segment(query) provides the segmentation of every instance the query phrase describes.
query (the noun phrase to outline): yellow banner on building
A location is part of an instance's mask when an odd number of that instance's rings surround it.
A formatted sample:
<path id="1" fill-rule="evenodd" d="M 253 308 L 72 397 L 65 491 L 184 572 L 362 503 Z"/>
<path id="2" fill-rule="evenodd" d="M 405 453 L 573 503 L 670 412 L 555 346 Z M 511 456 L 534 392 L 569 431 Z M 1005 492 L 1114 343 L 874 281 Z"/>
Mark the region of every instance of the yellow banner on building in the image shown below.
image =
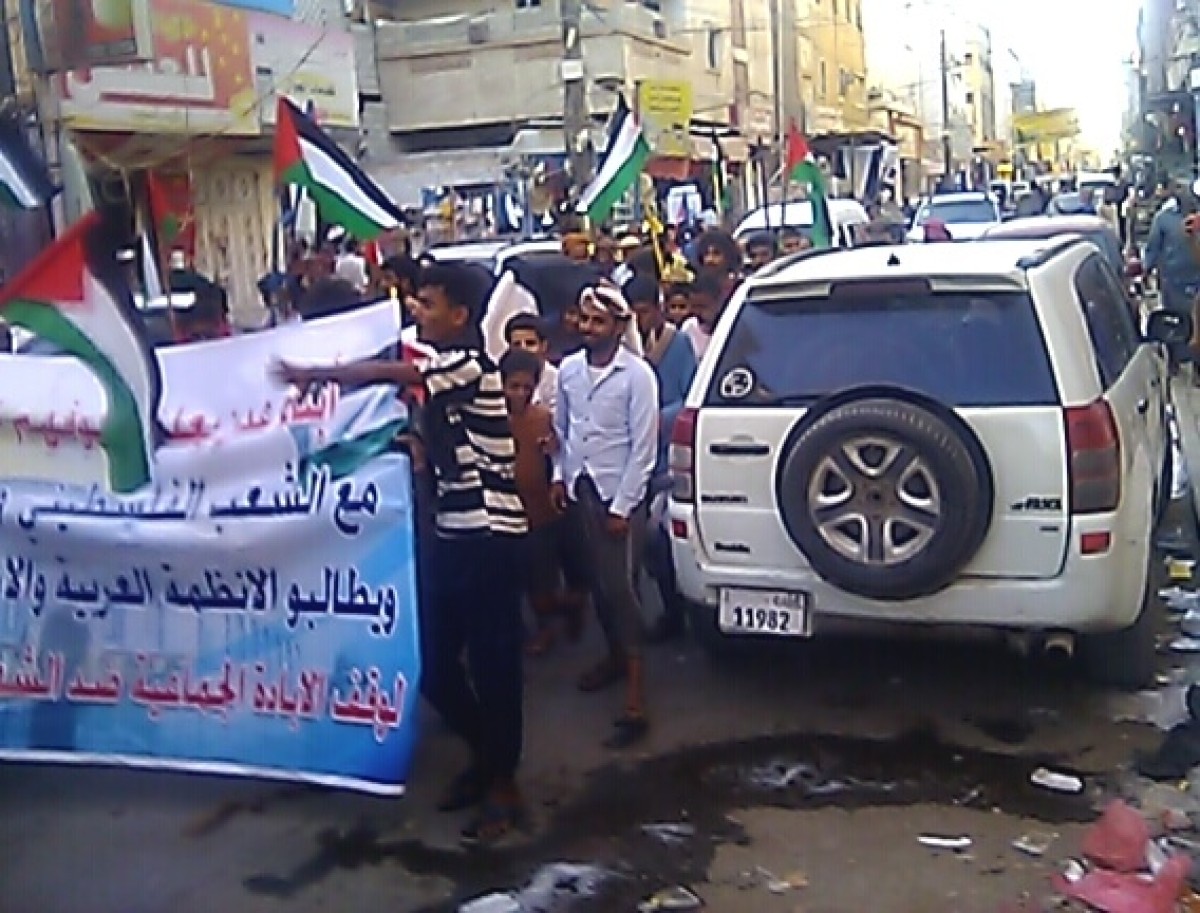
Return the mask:
<path id="1" fill-rule="evenodd" d="M 644 132 L 653 151 L 659 156 L 691 158 L 691 143 L 689 129 L 693 111 L 693 94 L 690 82 L 679 80 L 645 80 L 639 83 L 637 101 Z"/>
<path id="2" fill-rule="evenodd" d="M 1052 142 L 1056 140 L 1073 138 L 1079 134 L 1080 130 L 1075 110 L 1069 107 L 1015 115 L 1013 125 L 1019 143 Z"/>

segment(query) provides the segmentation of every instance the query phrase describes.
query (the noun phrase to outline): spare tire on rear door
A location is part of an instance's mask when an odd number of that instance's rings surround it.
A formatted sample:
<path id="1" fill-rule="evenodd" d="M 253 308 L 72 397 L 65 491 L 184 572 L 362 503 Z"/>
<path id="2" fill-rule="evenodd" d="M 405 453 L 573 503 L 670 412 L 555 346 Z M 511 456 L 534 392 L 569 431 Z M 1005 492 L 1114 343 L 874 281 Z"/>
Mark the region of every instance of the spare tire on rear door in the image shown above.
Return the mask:
<path id="1" fill-rule="evenodd" d="M 819 576 L 848 593 L 879 600 L 898 601 L 928 596 L 948 586 L 981 547 L 992 518 L 993 482 L 984 450 L 971 429 L 951 411 L 901 391 L 882 393 L 875 389 L 857 396 L 842 396 L 810 412 L 794 434 L 781 468 L 777 486 L 783 520 L 791 537 Z"/>

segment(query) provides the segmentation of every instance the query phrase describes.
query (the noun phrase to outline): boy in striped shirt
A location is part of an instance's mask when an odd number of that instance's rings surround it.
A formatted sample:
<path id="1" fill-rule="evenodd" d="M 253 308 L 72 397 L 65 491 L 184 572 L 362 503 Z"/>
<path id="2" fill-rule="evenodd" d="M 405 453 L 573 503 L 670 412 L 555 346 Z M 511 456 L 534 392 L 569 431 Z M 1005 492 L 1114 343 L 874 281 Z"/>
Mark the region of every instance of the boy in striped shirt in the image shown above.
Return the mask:
<path id="1" fill-rule="evenodd" d="M 470 271 L 455 265 L 433 265 L 423 273 L 413 311 L 422 339 L 434 352 L 421 366 L 397 361 L 374 361 L 322 369 L 280 365 L 280 376 L 302 387 L 315 383 L 423 385 L 425 392 L 423 446 L 436 480 L 437 508 L 430 604 L 422 609 L 423 693 L 453 731 L 465 740 L 471 752 L 471 765 L 451 783 L 438 808 L 446 813 L 481 805 L 479 816 L 462 832 L 464 843 L 495 843 L 522 823 L 525 809 L 515 779 L 523 741 L 521 541 L 528 526 L 516 485 L 514 443 L 509 426 L 500 372 L 484 353 L 478 327 L 484 296 Z"/>

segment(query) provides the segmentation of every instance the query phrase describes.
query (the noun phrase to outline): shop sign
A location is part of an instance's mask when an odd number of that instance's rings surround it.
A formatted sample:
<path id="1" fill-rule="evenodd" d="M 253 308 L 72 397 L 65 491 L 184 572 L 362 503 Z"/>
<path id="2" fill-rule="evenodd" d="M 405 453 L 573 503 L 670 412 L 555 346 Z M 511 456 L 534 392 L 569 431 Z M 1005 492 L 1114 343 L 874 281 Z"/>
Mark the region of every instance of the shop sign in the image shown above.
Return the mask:
<path id="1" fill-rule="evenodd" d="M 638 113 L 642 120 L 644 132 L 655 154 L 666 157 L 691 158 L 692 147 L 689 129 L 693 111 L 693 94 L 690 82 L 679 80 L 645 80 L 638 84 Z"/>
<path id="2" fill-rule="evenodd" d="M 355 44 L 353 34 L 341 28 L 320 28 L 262 13 L 249 13 L 248 18 L 252 59 L 260 96 L 264 99 L 259 108 L 263 125 L 273 125 L 276 112 L 276 94 L 284 94 L 304 111 L 311 105 L 318 123 L 324 127 L 357 128 L 359 124 L 357 74 L 355 66 Z"/>
<path id="3" fill-rule="evenodd" d="M 259 133 L 258 105 L 246 12 L 197 0 L 149 0 L 153 33 L 154 59 L 141 65 L 94 67 L 74 70 L 60 76 L 61 113 L 64 121 L 70 129 L 143 133 L 253 135 Z"/>

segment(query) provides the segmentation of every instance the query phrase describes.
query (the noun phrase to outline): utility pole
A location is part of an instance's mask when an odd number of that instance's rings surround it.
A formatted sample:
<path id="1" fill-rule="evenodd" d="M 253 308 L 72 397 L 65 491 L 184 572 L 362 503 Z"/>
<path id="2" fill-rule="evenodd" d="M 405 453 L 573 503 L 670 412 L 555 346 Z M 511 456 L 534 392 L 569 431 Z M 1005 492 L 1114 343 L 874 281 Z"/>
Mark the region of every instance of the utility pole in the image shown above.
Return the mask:
<path id="1" fill-rule="evenodd" d="M 565 150 L 569 159 L 576 194 L 591 180 L 590 119 L 587 102 L 587 94 L 581 38 L 582 0 L 560 0 L 563 49 L 561 72 L 564 87 L 564 104 L 563 121 Z"/>
<path id="2" fill-rule="evenodd" d="M 949 66 L 946 31 L 943 27 L 940 34 L 940 65 L 942 116 L 942 136 L 944 171 L 943 184 L 948 189 L 950 185 L 953 167 L 950 117 Z"/>

